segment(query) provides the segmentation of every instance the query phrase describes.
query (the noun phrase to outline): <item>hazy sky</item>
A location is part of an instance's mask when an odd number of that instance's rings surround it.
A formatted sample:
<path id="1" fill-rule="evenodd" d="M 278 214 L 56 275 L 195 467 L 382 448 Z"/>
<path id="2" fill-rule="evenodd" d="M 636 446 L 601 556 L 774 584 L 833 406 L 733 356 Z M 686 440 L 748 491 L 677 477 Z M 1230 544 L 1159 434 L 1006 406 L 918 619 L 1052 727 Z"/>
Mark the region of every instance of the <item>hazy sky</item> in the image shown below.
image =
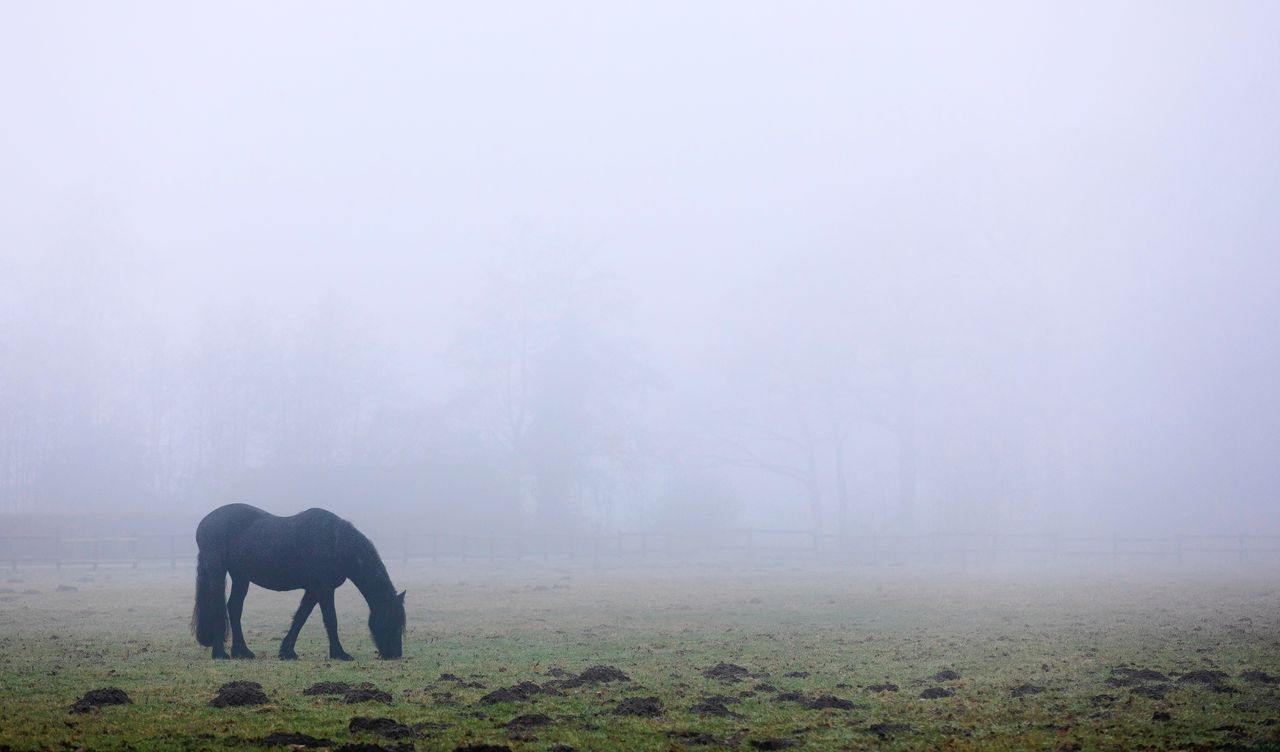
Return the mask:
<path id="1" fill-rule="evenodd" d="M 0 10 L 0 268 L 23 280 L 36 269 L 91 268 L 90 285 L 107 286 L 180 331 L 210 308 L 256 300 L 267 309 L 297 310 L 333 290 L 370 314 L 383 336 L 408 353 L 438 354 L 485 289 L 486 271 L 523 254 L 583 254 L 612 281 L 650 358 L 666 373 L 711 379 L 765 321 L 795 332 L 894 308 L 924 337 L 960 348 L 1015 347 L 1043 335 L 1060 342 L 1085 390 L 1075 398 L 1100 413 L 1094 429 L 1121 443 L 1129 430 L 1157 466 L 1175 457 L 1251 465 L 1256 487 L 1276 489 L 1256 477 L 1276 440 L 1275 282 L 1280 278 L 1280 52 L 1280 5 L 1273 3 L 586 3 L 344 4 L 308 3 L 30 3 Z"/>

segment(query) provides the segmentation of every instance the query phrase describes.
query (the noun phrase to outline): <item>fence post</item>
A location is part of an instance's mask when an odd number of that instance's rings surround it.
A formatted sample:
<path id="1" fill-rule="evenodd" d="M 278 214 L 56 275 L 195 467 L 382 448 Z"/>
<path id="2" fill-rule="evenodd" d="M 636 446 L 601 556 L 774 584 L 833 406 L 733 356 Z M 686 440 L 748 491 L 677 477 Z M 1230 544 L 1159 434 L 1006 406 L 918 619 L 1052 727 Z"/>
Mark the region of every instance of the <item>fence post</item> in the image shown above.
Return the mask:
<path id="1" fill-rule="evenodd" d="M 137 568 L 139 562 L 137 552 L 137 547 L 138 539 L 135 535 L 130 542 L 130 548 L 131 568 Z"/>
<path id="2" fill-rule="evenodd" d="M 169 549 L 171 569 L 176 569 L 176 535 L 169 535 Z"/>
<path id="3" fill-rule="evenodd" d="M 97 570 L 98 568 L 98 561 L 99 543 L 96 538 L 92 540 L 91 551 L 92 569 Z"/>

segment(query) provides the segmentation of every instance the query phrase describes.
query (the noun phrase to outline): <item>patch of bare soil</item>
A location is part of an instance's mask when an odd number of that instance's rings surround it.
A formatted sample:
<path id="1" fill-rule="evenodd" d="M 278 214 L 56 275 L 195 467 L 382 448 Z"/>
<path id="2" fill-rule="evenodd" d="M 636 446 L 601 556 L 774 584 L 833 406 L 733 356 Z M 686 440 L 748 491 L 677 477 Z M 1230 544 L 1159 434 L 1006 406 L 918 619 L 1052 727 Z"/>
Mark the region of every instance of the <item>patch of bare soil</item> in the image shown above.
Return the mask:
<path id="1" fill-rule="evenodd" d="M 483 705 L 488 705 L 507 702 L 520 702 L 527 701 L 544 692 L 544 688 L 533 682 L 525 681 L 513 686 L 498 689 L 488 693 L 480 698 L 479 703 Z"/>
<path id="2" fill-rule="evenodd" d="M 265 694 L 261 684 L 257 682 L 235 681 L 221 685 L 215 696 L 208 704 L 213 707 L 221 708 L 243 706 L 259 705 L 268 703 L 269 699 Z"/>
<path id="3" fill-rule="evenodd" d="M 702 671 L 702 675 L 707 678 L 727 682 L 736 682 L 741 681 L 751 676 L 750 672 L 744 667 L 729 663 L 722 662 Z"/>
<path id="4" fill-rule="evenodd" d="M 741 718 L 742 716 L 729 710 L 723 700 L 715 698 L 706 698 L 696 703 L 690 707 L 690 712 L 701 715 L 707 716 Z"/>
<path id="5" fill-rule="evenodd" d="M 1165 684 L 1145 684 L 1133 687 L 1130 691 L 1131 695 L 1156 700 L 1163 700 L 1169 689 L 1169 685 Z"/>
<path id="6" fill-rule="evenodd" d="M 613 711 L 615 715 L 620 715 L 646 717 L 655 717 L 663 715 L 663 710 L 660 700 L 656 697 L 634 697 L 623 699 Z"/>
<path id="7" fill-rule="evenodd" d="M 752 686 L 752 689 L 758 692 L 776 692 L 779 690 L 775 686 L 766 682 L 760 682 Z"/>
<path id="8" fill-rule="evenodd" d="M 312 685 L 303 690 L 303 694 L 308 696 L 323 695 L 343 695 L 352 689 L 351 685 L 345 682 L 320 682 Z"/>
<path id="9" fill-rule="evenodd" d="M 514 718 L 505 725 L 509 732 L 515 734 L 525 734 L 537 728 L 549 725 L 553 722 L 549 716 L 539 713 L 523 714 Z"/>
<path id="10" fill-rule="evenodd" d="M 283 746 L 312 748 L 321 747 L 330 747 L 335 744 L 332 740 L 313 737 L 300 732 L 274 732 L 254 741 L 254 743 L 266 746 Z"/>
<path id="11" fill-rule="evenodd" d="M 939 687 L 932 687 L 924 689 L 919 696 L 922 699 L 938 699 L 953 696 L 955 693 L 951 690 Z"/>
<path id="12" fill-rule="evenodd" d="M 756 749 L 765 751 L 786 749 L 796 745 L 797 741 L 791 739 L 779 738 L 765 738 L 767 739 L 753 740 L 749 742 L 750 746 Z"/>
<path id="13" fill-rule="evenodd" d="M 1273 676 L 1264 671 L 1258 670 L 1246 670 L 1239 675 L 1241 679 L 1251 683 L 1273 685 L 1280 684 L 1280 677 Z"/>
<path id="14" fill-rule="evenodd" d="M 848 710 L 852 710 L 855 706 L 853 702 L 827 694 L 822 694 L 805 703 L 806 707 L 813 710 L 831 709 Z"/>
<path id="15" fill-rule="evenodd" d="M 690 746 L 734 746 L 732 740 L 719 738 L 707 732 L 692 730 L 676 730 L 667 732 L 667 736 Z"/>
<path id="16" fill-rule="evenodd" d="M 605 665 L 596 665 L 588 668 L 575 677 L 576 681 L 581 684 L 609 683 L 614 681 L 627 682 L 631 681 L 630 677 L 622 671 L 614 667 Z"/>
<path id="17" fill-rule="evenodd" d="M 1162 711 L 1155 711 L 1152 716 L 1152 722 L 1165 722 L 1169 721 L 1173 718 L 1170 713 Z"/>
<path id="18" fill-rule="evenodd" d="M 415 745 L 411 742 L 406 742 L 388 745 L 383 745 L 366 742 L 356 742 L 343 744 L 335 748 L 335 752 L 415 752 Z"/>
<path id="19" fill-rule="evenodd" d="M 440 682 L 449 682 L 457 684 L 461 688 L 486 689 L 485 685 L 479 682 L 473 681 L 467 681 L 453 673 L 441 673 L 437 681 Z"/>
<path id="20" fill-rule="evenodd" d="M 951 669 L 945 669 L 935 674 L 932 678 L 936 681 L 953 681 L 961 678 L 959 673 Z"/>
<path id="21" fill-rule="evenodd" d="M 498 745 L 483 743 L 459 746 L 455 748 L 455 752 L 512 752 L 508 746 L 504 745 Z"/>
<path id="22" fill-rule="evenodd" d="M 71 713 L 86 713 L 91 712 L 103 706 L 111 705 L 132 704 L 131 698 L 121 689 L 113 687 L 94 689 L 87 692 L 69 708 Z"/>
<path id="23" fill-rule="evenodd" d="M 351 704 L 374 701 L 388 704 L 392 703 L 393 699 L 390 693 L 379 689 L 375 686 L 369 683 L 363 683 L 362 685 L 349 689 L 343 696 L 344 702 Z"/>
<path id="24" fill-rule="evenodd" d="M 1206 670 L 1202 669 L 1185 673 L 1177 679 L 1177 684 L 1195 684 L 1205 686 L 1215 691 L 1222 692 L 1232 692 L 1231 688 L 1225 685 L 1228 675 L 1224 672 L 1216 670 Z"/>
<path id="25" fill-rule="evenodd" d="M 883 683 L 879 684 L 873 684 L 866 687 L 870 691 L 879 693 L 884 692 L 895 692 L 899 691 L 899 686 L 892 683 Z"/>
<path id="26" fill-rule="evenodd" d="M 1103 682 L 1110 686 L 1119 687 L 1129 687 L 1151 682 L 1165 682 L 1169 681 L 1168 677 L 1161 673 L 1152 669 L 1146 669 L 1122 666 L 1112 669 L 1111 675 Z"/>
<path id="27" fill-rule="evenodd" d="M 810 672 L 806 671 L 794 671 L 783 674 L 784 677 L 789 678 L 807 678 L 810 676 Z"/>
<path id="28" fill-rule="evenodd" d="M 883 722 L 870 725 L 867 730 L 882 739 L 886 739 L 889 737 L 911 732 L 911 728 L 908 724 L 888 722 Z"/>
<path id="29" fill-rule="evenodd" d="M 412 728 L 389 718 L 381 717 L 369 717 L 357 716 L 350 719 L 347 730 L 351 733 L 366 733 L 396 739 L 416 736 L 417 732 Z"/>
<path id="30" fill-rule="evenodd" d="M 1031 695 L 1039 694 L 1045 692 L 1045 687 L 1025 683 L 1010 690 L 1010 695 L 1015 698 L 1019 698 Z"/>

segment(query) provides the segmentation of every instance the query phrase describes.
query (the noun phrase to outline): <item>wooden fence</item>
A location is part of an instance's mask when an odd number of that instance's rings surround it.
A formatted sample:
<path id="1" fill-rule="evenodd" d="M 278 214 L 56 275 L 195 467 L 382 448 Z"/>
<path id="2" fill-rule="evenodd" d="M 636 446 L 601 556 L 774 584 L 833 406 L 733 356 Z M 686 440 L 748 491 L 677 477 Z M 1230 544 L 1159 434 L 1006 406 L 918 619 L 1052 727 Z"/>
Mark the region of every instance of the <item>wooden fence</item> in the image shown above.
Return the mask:
<path id="1" fill-rule="evenodd" d="M 604 535 L 530 533 L 521 535 L 427 534 L 374 535 L 373 540 L 386 560 L 403 562 L 418 561 L 493 562 L 507 560 L 603 562 L 654 559 L 720 559 L 759 560 L 804 559 L 865 564 L 925 564 L 1093 560 L 1105 561 L 1161 560 L 1178 563 L 1189 561 L 1246 564 L 1280 564 L 1280 535 L 1182 535 L 1162 537 L 1101 537 L 1003 534 L 839 535 L 802 530 L 745 529 L 700 533 L 622 532 Z M 197 552 L 192 534 L 146 534 L 118 537 L 64 537 L 60 535 L 0 535 L 0 565 L 15 569 L 28 566 L 115 566 L 166 565 L 172 568 L 193 563 Z"/>

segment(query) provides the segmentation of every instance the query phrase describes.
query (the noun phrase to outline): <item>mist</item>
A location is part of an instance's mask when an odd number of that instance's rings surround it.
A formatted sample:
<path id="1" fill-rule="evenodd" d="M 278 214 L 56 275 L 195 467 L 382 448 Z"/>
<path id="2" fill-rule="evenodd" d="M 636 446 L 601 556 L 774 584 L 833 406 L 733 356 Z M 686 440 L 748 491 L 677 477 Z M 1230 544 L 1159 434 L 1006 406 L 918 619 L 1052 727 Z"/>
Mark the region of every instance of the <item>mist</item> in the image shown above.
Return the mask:
<path id="1" fill-rule="evenodd" d="M 377 530 L 422 533 L 709 533 L 748 529 L 812 531 L 823 535 L 1048 534 L 1131 536 L 1278 534 L 1280 416 L 1277 282 L 1280 278 L 1280 57 L 1273 43 L 1280 7 L 1261 3 L 981 4 L 712 3 L 487 5 L 221 4 L 216 11 L 145 4 L 11 6 L 0 29 L 5 112 L 0 133 L 0 505 L 9 520 L 46 515 L 194 520 L 223 502 L 246 501 L 282 515 L 321 505 Z"/>

